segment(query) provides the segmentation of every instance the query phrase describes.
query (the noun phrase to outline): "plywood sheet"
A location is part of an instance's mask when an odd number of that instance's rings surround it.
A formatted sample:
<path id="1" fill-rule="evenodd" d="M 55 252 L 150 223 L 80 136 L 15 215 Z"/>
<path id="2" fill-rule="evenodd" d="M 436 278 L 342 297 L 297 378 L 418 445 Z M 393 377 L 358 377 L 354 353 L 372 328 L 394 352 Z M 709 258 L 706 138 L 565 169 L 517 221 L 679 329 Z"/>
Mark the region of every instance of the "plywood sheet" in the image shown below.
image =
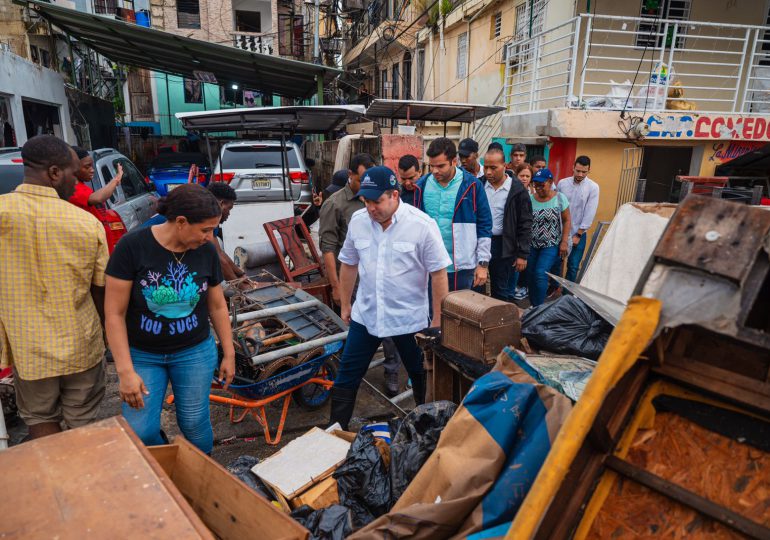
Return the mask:
<path id="1" fill-rule="evenodd" d="M 269 484 L 289 500 L 313 483 L 329 475 L 345 458 L 350 447 L 350 443 L 333 435 L 327 433 L 319 428 L 314 428 L 306 434 L 294 440 L 274 455 L 253 467 L 252 470 L 260 479 Z"/>
<path id="2" fill-rule="evenodd" d="M 0 537 L 29 539 L 44 538 L 77 539 L 90 537 L 167 539 L 172 538 L 213 538 L 176 489 L 122 420 L 111 419 L 12 447 L 0 455 L 0 476 L 2 480 L 2 501 L 7 510 L 0 521 Z"/>

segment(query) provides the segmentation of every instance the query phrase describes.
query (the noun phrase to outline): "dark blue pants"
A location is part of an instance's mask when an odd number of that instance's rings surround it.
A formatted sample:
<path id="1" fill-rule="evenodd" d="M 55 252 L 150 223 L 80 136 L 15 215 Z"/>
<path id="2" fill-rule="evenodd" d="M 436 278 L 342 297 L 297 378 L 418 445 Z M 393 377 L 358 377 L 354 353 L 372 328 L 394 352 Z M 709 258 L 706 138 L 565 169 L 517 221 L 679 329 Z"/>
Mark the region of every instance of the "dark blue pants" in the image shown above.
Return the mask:
<path id="1" fill-rule="evenodd" d="M 448 272 L 449 290 L 450 292 L 454 291 L 471 289 L 473 284 L 475 269 L 471 269 L 467 270 L 461 270 L 454 272 Z"/>
<path id="2" fill-rule="evenodd" d="M 532 306 L 537 306 L 542 304 L 546 297 L 549 279 L 546 274 L 552 267 L 559 254 L 559 245 L 542 248 L 531 247 L 529 256 L 527 269 L 529 278 L 529 298 Z"/>
<path id="3" fill-rule="evenodd" d="M 581 262 L 585 251 L 587 240 L 586 234 L 583 234 L 577 246 L 573 246 L 567 260 L 566 279 L 575 283 L 576 281 Z"/>
<path id="4" fill-rule="evenodd" d="M 348 334 L 337 375 L 334 383 L 335 387 L 353 390 L 357 390 L 363 377 L 366 373 L 369 365 L 382 340 L 381 338 L 369 334 L 365 326 L 351 320 L 348 330 Z M 413 334 L 390 336 L 409 375 L 413 380 L 416 375 L 424 374 L 422 350 L 418 347 Z"/>
<path id="5" fill-rule="evenodd" d="M 502 259 L 502 236 L 492 236 L 491 249 L 491 259 L 489 263 L 489 273 L 491 285 L 491 296 L 496 299 L 507 301 L 512 300 L 513 289 L 511 285 L 512 275 L 516 272 L 512 265 L 514 261 L 510 258 Z"/>

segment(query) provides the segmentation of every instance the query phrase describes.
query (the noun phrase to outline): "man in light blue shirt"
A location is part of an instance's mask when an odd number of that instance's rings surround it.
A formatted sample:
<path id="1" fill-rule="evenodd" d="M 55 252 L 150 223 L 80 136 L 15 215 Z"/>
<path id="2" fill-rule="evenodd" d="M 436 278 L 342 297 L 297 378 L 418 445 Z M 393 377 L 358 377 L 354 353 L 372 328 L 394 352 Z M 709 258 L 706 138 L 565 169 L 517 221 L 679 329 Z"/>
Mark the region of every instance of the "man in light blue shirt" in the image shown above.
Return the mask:
<path id="1" fill-rule="evenodd" d="M 600 190 L 599 185 L 588 177 L 591 162 L 589 156 L 579 156 L 574 163 L 573 176 L 560 180 L 556 186 L 556 191 L 562 193 L 568 198 L 571 215 L 571 249 L 567 262 L 566 279 L 575 283 L 586 245 L 586 234 L 592 225 L 595 218 L 599 200 Z"/>

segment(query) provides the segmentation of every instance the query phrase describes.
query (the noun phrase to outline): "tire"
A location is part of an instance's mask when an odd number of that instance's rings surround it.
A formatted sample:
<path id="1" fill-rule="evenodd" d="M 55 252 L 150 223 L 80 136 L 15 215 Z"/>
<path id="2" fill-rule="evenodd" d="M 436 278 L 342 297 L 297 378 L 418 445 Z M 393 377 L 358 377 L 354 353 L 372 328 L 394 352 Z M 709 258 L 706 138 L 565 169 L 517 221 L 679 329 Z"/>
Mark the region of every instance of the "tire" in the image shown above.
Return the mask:
<path id="1" fill-rule="evenodd" d="M 304 386 L 294 391 L 292 396 L 296 404 L 305 409 L 310 411 L 317 410 L 323 407 L 331 397 L 331 389 L 327 389 L 320 385 L 312 383 Z M 319 372 L 316 376 L 329 380 L 334 380 L 337 372 L 337 367 L 333 357 L 328 357 L 323 363 Z M 324 353 L 322 348 L 313 351 L 305 357 L 302 361 L 307 361 Z"/>

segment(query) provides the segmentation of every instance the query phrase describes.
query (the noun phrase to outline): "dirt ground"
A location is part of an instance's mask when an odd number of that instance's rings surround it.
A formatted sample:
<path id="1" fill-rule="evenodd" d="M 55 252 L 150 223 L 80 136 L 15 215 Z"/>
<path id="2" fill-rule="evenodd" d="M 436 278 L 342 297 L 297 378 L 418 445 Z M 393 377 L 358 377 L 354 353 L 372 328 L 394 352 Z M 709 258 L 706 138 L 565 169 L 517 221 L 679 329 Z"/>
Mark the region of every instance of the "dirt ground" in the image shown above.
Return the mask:
<path id="1" fill-rule="evenodd" d="M 275 446 L 269 445 L 265 442 L 262 429 L 253 418 L 247 417 L 242 423 L 232 424 L 229 419 L 229 407 L 214 404 L 210 407 L 215 443 L 212 455 L 215 460 L 225 466 L 241 455 L 250 455 L 263 459 L 271 455 L 287 443 L 315 426 L 324 426 L 329 420 L 329 407 L 328 403 L 317 411 L 308 411 L 300 408 L 292 400 L 280 444 Z M 384 404 L 382 398 L 377 398 L 372 391 L 362 384 L 355 410 L 353 424 L 359 418 L 378 420 L 395 417 L 395 409 Z M 118 380 L 114 364 L 107 363 L 107 389 L 99 414 L 100 419 L 106 418 L 120 414 L 121 405 L 118 392 Z M 174 405 L 165 405 L 162 413 L 161 426 L 171 440 L 180 433 L 176 423 Z M 8 428 L 11 445 L 19 444 L 27 434 L 27 429 L 21 421 L 9 422 Z M 277 427 L 283 400 L 267 408 L 272 435 Z M 383 386 L 383 368 L 379 367 L 371 370 L 366 378 L 380 390 Z M 402 389 L 405 389 L 407 377 L 402 367 L 401 379 Z M 414 404 L 411 398 L 401 404 L 405 408 L 412 408 Z"/>

